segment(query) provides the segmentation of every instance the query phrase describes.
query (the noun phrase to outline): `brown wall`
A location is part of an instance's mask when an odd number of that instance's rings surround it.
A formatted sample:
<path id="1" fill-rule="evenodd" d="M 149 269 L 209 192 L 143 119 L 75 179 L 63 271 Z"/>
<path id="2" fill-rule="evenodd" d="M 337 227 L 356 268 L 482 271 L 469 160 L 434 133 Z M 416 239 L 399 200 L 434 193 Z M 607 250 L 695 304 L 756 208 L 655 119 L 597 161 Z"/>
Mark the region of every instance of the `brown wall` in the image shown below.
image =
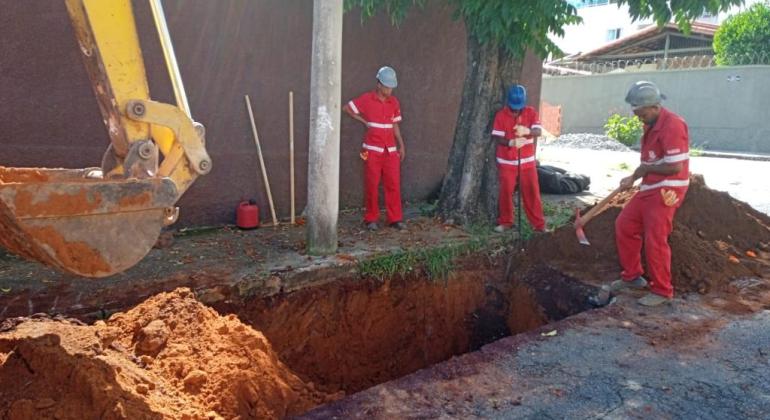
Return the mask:
<path id="1" fill-rule="evenodd" d="M 295 149 L 297 213 L 305 207 L 306 186 L 312 2 L 308 0 L 165 0 L 165 10 L 194 117 L 207 127 L 207 147 L 215 163 L 212 173 L 198 180 L 180 201 L 182 225 L 231 223 L 235 205 L 241 198 L 257 198 L 264 218 L 270 214 L 243 99 L 245 93 L 251 97 L 277 211 L 282 218 L 289 213 L 288 126 L 288 90 L 295 91 Z M 62 0 L 1 0 L 0 29 L 0 165 L 81 167 L 98 165 L 108 141 L 76 44 Z M 344 24 L 342 97 L 343 102 L 373 87 L 376 70 L 386 63 L 398 71 L 399 87 L 395 93 L 400 99 L 404 116 L 402 127 L 409 155 L 402 169 L 404 200 L 421 200 L 439 188 L 450 148 L 465 69 L 465 32 L 461 23 L 451 20 L 451 8 L 435 1 L 426 10 L 415 12 L 396 30 L 383 15 L 362 25 L 358 12 L 347 13 Z M 362 165 L 357 156 L 364 128 L 343 117 L 341 147 L 340 198 L 342 207 L 359 206 L 362 201 Z M 174 100 L 146 1 L 134 1 L 153 99 L 164 101 Z M 532 103 L 539 102 L 540 72 L 537 60 L 529 60 L 526 80 Z"/>

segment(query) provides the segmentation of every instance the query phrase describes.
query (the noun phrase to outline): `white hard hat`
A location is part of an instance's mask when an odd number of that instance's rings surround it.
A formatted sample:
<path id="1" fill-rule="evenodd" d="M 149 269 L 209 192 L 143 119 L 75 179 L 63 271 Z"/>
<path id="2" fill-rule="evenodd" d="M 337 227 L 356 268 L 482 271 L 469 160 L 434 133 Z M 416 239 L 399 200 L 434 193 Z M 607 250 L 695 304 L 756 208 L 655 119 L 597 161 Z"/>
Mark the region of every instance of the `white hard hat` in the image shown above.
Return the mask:
<path id="1" fill-rule="evenodd" d="M 383 85 L 388 88 L 397 88 L 397 80 L 396 73 L 394 69 L 388 66 L 382 66 L 378 71 L 376 77 L 379 82 Z"/>
<path id="2" fill-rule="evenodd" d="M 654 83 L 647 81 L 636 81 L 630 88 L 626 96 L 625 101 L 631 105 L 634 109 L 649 106 L 660 104 L 663 99 L 666 99 L 666 96 L 662 94 L 658 88 Z"/>

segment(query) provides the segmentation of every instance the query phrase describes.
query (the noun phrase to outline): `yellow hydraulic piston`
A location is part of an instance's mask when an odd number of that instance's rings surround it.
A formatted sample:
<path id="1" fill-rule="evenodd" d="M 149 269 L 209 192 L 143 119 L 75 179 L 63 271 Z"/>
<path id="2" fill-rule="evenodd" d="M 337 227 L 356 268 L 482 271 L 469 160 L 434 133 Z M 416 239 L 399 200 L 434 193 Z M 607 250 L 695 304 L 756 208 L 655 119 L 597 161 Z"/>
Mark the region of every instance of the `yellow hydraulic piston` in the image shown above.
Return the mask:
<path id="1" fill-rule="evenodd" d="M 81 169 L 16 168 L 0 167 L 0 244 L 12 252 L 74 274 L 90 277 L 104 277 L 127 269 L 143 258 L 156 242 L 162 227 L 175 222 L 179 212 L 174 204 L 199 175 L 207 174 L 211 169 L 211 160 L 206 151 L 203 126 L 192 121 L 170 41 L 160 0 L 150 0 L 177 98 L 177 105 L 158 103 L 150 99 L 144 64 L 130 0 L 65 0 L 85 66 L 92 84 L 110 141 L 100 167 Z"/>

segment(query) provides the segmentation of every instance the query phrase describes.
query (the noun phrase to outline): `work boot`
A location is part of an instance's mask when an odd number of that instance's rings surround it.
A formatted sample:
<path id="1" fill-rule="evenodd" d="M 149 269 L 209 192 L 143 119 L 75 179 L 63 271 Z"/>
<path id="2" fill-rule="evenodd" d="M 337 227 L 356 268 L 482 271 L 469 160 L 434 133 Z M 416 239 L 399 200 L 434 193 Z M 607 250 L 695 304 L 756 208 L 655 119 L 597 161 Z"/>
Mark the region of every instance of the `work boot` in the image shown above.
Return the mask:
<path id="1" fill-rule="evenodd" d="M 658 306 L 662 304 L 667 304 L 673 300 L 664 296 L 653 293 L 648 293 L 637 301 L 639 305 L 650 307 Z"/>
<path id="2" fill-rule="evenodd" d="M 602 289 L 606 289 L 610 292 L 618 292 L 627 289 L 635 289 L 639 290 L 647 287 L 647 281 L 641 276 L 639 276 L 634 279 L 630 281 L 626 281 L 621 279 L 616 280 L 607 285 L 602 286 Z"/>
<path id="3" fill-rule="evenodd" d="M 401 221 L 397 222 L 395 222 L 390 224 L 391 227 L 398 230 L 403 231 L 407 229 L 407 227 L 405 223 Z"/>
<path id="4" fill-rule="evenodd" d="M 379 229 L 379 225 L 375 222 L 371 222 L 366 224 L 366 228 L 370 231 L 376 231 Z"/>
<path id="5" fill-rule="evenodd" d="M 494 232 L 501 233 L 502 233 L 512 228 L 511 227 L 511 226 L 500 224 L 502 225 L 498 225 L 494 228 Z"/>

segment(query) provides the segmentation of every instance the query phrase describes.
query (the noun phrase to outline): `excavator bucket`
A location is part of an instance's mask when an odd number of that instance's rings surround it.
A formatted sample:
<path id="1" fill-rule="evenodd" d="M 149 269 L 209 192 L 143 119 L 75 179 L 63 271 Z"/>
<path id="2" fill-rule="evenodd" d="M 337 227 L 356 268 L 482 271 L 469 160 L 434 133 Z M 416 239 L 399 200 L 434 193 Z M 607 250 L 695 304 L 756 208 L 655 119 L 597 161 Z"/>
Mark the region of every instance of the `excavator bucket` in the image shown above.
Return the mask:
<path id="1" fill-rule="evenodd" d="M 176 221 L 178 210 L 174 204 L 198 176 L 207 174 L 211 169 L 211 160 L 205 149 L 204 127 L 192 120 L 170 40 L 160 0 L 150 0 L 178 105 L 158 103 L 150 99 L 143 60 L 134 19 L 131 0 L 64 0 L 71 20 L 81 54 L 111 141 L 100 168 L 78 169 L 9 168 L 0 166 L 0 245 L 18 255 L 41 262 L 63 271 L 86 277 L 103 277 L 123 271 L 140 261 L 155 244 L 162 228 Z"/>
<path id="2" fill-rule="evenodd" d="M 87 277 L 104 277 L 127 269 L 143 258 L 154 245 L 160 233 L 161 227 L 174 221 L 175 214 L 173 205 L 177 197 L 176 186 L 167 178 L 119 180 L 91 179 L 88 175 L 99 169 L 70 170 L 66 169 L 10 168 L 0 167 L 0 245 L 21 256 L 39 261 L 64 271 Z"/>

